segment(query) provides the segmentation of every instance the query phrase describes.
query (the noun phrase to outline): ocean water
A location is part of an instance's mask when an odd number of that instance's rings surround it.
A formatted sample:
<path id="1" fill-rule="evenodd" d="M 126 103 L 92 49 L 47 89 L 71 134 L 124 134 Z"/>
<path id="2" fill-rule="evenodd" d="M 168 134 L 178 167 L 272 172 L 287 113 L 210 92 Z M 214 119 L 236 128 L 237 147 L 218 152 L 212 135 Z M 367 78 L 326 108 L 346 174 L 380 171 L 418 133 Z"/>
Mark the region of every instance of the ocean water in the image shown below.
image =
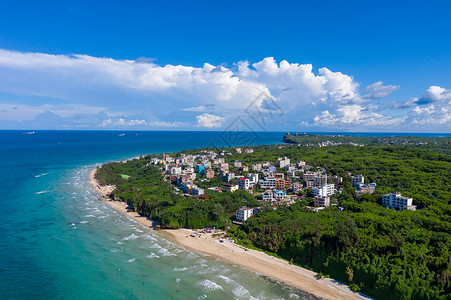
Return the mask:
<path id="1" fill-rule="evenodd" d="M 39 131 L 28 136 L 21 131 L 0 131 L 0 299 L 314 299 L 307 294 L 270 280 L 255 273 L 201 254 L 188 251 L 166 239 L 164 234 L 152 231 L 112 209 L 102 202 L 96 200 L 98 196 L 88 182 L 89 172 L 97 165 L 110 161 L 121 160 L 143 154 L 166 152 L 212 145 L 245 144 L 250 141 L 254 144 L 269 144 L 280 143 L 283 133 L 262 133 L 228 137 L 220 136 L 219 132 L 129 132 L 93 131 Z"/>

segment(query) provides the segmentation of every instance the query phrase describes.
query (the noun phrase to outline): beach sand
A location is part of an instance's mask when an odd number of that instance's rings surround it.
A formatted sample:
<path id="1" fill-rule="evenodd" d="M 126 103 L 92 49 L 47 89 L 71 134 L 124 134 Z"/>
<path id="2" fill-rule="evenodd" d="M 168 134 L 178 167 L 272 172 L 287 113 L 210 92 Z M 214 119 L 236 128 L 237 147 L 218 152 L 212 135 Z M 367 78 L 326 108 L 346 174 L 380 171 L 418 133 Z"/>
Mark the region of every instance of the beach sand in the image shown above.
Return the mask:
<path id="1" fill-rule="evenodd" d="M 210 233 L 204 233 L 199 236 L 194 237 L 190 234 L 195 230 L 185 229 L 179 229 L 175 230 L 164 230 L 160 231 L 165 237 L 170 239 L 188 249 L 206 254 L 212 256 L 229 263 L 235 264 L 263 275 L 278 281 L 300 289 L 317 297 L 325 299 L 371 299 L 360 294 L 352 292 L 347 285 L 338 282 L 329 278 L 318 280 L 314 277 L 317 273 L 294 265 L 290 265 L 287 261 L 270 256 L 263 252 L 245 248 L 227 239 L 220 239 L 214 236 Z M 101 194 L 104 201 L 109 205 L 145 226 L 152 228 L 153 224 L 152 220 L 127 209 L 127 204 L 123 202 L 107 200 L 106 195 L 114 190 L 114 186 L 102 186 L 98 187 L 98 183 L 95 177 L 96 168 L 90 173 L 90 180 L 95 190 Z"/>

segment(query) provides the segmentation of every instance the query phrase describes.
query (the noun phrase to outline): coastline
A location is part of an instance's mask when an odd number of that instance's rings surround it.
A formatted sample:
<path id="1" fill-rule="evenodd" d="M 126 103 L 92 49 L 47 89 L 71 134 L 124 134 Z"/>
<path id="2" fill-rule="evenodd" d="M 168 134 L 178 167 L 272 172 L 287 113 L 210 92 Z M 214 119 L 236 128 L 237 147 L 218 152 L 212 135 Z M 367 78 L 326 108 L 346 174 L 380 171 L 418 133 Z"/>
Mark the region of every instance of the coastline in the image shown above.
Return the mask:
<path id="1" fill-rule="evenodd" d="M 221 240 L 207 233 L 197 237 L 190 236 L 194 230 L 188 229 L 176 229 L 174 230 L 162 230 L 161 232 L 178 244 L 188 249 L 215 257 L 223 261 L 237 265 L 265 276 L 299 289 L 322 299 L 372 299 L 360 294 L 352 292 L 348 286 L 329 278 L 324 278 L 318 281 L 315 277 L 316 273 L 298 266 L 291 265 L 286 261 L 269 255 L 263 252 L 246 248 L 236 244 L 228 240 Z M 118 201 L 107 200 L 107 194 L 114 190 L 114 186 L 100 186 L 98 182 L 95 178 L 96 168 L 90 174 L 90 182 L 94 188 L 101 196 L 99 200 L 103 200 L 106 204 L 128 216 L 146 227 L 153 228 L 153 221 L 146 217 L 142 216 L 136 212 L 128 210 L 126 203 Z"/>

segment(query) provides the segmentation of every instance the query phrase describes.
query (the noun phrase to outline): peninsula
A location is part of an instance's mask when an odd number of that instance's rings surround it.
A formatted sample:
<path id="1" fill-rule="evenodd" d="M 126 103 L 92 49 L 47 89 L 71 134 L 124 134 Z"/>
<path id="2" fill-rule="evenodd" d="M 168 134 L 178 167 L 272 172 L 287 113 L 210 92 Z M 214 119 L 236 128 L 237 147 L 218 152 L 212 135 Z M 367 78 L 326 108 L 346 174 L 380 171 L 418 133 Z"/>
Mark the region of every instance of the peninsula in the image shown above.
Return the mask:
<path id="1" fill-rule="evenodd" d="M 235 148 L 193 150 L 144 156 L 125 162 L 105 164 L 92 175 L 93 183 L 115 207 L 148 226 L 165 228 L 181 245 L 240 265 L 323 298 L 336 298 L 364 297 L 333 281 L 329 276 L 347 284 L 352 289 L 381 299 L 402 298 L 428 298 L 445 299 L 449 294 L 449 251 L 440 250 L 451 245 L 449 215 L 451 155 L 403 145 L 369 145 L 354 143 L 333 142 L 316 147 L 292 144 Z M 192 231 L 206 227 L 221 229 L 214 235 Z"/>

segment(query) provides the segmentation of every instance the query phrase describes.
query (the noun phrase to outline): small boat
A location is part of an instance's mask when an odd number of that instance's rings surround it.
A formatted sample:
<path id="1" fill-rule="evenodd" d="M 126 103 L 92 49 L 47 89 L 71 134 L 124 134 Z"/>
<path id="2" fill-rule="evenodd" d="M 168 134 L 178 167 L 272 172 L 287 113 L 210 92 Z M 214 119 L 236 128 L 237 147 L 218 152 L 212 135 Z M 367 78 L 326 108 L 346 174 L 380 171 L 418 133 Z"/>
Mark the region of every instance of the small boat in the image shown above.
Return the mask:
<path id="1" fill-rule="evenodd" d="M 36 133 L 34 131 L 30 131 L 28 132 L 23 132 L 24 135 L 31 135 Z"/>

